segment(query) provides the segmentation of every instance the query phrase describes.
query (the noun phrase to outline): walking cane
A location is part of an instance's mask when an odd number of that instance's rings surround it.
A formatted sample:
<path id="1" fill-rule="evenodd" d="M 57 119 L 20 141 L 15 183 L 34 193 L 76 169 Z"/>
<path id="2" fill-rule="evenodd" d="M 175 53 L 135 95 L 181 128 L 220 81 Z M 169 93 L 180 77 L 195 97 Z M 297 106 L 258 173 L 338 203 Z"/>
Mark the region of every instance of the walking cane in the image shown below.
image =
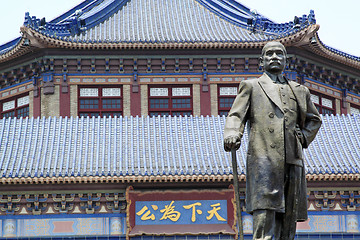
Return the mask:
<path id="1" fill-rule="evenodd" d="M 239 182 L 237 168 L 236 149 L 232 149 L 231 152 L 232 159 L 233 177 L 233 182 L 235 194 L 235 198 L 237 210 L 238 225 L 239 229 L 240 240 L 244 240 L 243 227 L 242 220 L 242 216 L 240 202 L 239 186 Z"/>

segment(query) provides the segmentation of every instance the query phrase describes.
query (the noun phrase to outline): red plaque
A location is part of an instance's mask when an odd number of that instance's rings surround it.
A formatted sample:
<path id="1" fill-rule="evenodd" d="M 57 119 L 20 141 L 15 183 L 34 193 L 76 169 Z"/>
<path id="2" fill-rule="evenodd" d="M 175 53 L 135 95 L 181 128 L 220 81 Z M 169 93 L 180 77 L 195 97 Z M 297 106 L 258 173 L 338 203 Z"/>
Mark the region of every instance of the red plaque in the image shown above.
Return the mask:
<path id="1" fill-rule="evenodd" d="M 128 190 L 126 195 L 127 197 L 127 211 L 128 237 L 144 235 L 206 235 L 215 234 L 236 235 L 236 227 L 234 219 L 235 214 L 234 203 L 234 193 L 232 189 L 227 190 L 193 190 L 187 191 L 183 190 L 177 191 L 170 190 L 164 191 L 140 191 Z"/>

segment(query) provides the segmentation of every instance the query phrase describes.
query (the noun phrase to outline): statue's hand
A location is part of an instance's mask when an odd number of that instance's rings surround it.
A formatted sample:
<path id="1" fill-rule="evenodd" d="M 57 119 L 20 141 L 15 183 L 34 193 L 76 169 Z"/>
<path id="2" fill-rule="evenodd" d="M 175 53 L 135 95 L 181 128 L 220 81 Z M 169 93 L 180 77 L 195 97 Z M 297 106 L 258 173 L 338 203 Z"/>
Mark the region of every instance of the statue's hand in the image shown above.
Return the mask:
<path id="1" fill-rule="evenodd" d="M 302 131 L 299 126 L 300 125 L 296 124 L 295 132 L 300 141 L 302 145 L 304 145 L 305 139 L 305 138 Z"/>
<path id="2" fill-rule="evenodd" d="M 237 150 L 238 149 L 239 149 L 241 143 L 241 139 L 237 136 L 229 136 L 224 139 L 224 147 L 225 151 L 229 152 L 233 149 Z"/>

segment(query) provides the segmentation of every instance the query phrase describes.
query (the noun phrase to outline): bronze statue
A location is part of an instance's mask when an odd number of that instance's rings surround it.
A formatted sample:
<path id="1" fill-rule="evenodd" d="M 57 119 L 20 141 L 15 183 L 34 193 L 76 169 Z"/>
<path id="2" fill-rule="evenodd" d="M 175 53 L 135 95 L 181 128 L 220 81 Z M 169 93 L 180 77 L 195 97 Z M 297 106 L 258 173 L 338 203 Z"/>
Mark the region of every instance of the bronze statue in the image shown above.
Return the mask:
<path id="1" fill-rule="evenodd" d="M 246 163 L 246 211 L 253 215 L 253 240 L 269 240 L 273 239 L 290 240 L 294 239 L 296 230 L 296 222 L 307 220 L 306 182 L 303 159 L 303 148 L 307 148 L 315 137 L 321 125 L 321 117 L 311 100 L 308 88 L 295 82 L 288 80 L 282 73 L 287 63 L 287 55 L 285 47 L 280 42 L 269 42 L 263 48 L 259 63 L 265 71 L 260 78 L 241 81 L 239 91 L 227 118 L 224 133 L 224 147 L 226 151 L 239 148 L 246 123 L 248 123 L 249 141 Z"/>

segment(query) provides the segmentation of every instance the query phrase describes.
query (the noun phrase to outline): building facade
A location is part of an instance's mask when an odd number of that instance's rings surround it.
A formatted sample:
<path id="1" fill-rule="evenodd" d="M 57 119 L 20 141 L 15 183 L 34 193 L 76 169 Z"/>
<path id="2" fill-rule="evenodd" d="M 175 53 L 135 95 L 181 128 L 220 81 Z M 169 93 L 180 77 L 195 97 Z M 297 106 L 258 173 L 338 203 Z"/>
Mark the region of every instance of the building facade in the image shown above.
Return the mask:
<path id="1" fill-rule="evenodd" d="M 313 11 L 286 23 L 276 23 L 234 1 L 196 0 L 87 0 L 53 20 L 39 19 L 26 13 L 20 37 L 0 47 L 0 123 L 1 189 L 0 237 L 26 238 L 38 236 L 47 237 L 138 239 L 182 239 L 234 239 L 237 235 L 236 222 L 232 200 L 232 175 L 230 157 L 222 149 L 222 131 L 225 117 L 232 104 L 241 81 L 260 76 L 263 72 L 257 61 L 265 43 L 273 40 L 280 41 L 286 46 L 290 60 L 285 72 L 288 79 L 304 84 L 310 89 L 313 102 L 323 116 L 324 125 L 312 147 L 306 151 L 309 209 L 309 221 L 298 225 L 298 239 L 319 239 L 335 237 L 359 237 L 359 174 L 360 144 L 359 126 L 360 100 L 360 58 L 326 46 L 316 33 L 319 28 Z M 246 143 L 238 153 L 241 188 L 244 191 Z M 243 221 L 246 237 L 250 239 L 252 228 L 251 216 L 244 214 Z"/>

